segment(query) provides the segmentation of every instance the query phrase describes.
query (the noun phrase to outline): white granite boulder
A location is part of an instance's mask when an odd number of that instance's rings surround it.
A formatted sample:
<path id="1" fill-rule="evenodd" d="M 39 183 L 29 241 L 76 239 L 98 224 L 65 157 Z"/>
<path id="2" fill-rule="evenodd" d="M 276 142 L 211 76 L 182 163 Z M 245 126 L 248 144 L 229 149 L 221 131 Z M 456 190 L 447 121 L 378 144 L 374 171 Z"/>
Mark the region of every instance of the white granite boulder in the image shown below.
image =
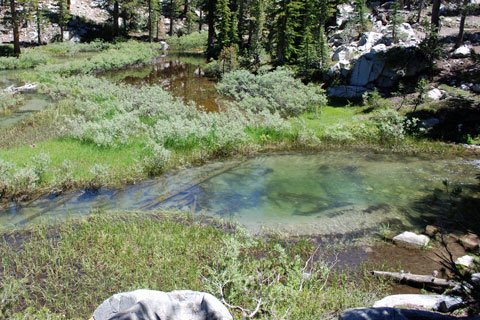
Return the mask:
<path id="1" fill-rule="evenodd" d="M 429 244 L 430 239 L 428 236 L 424 235 L 420 235 L 410 232 L 406 231 L 398 235 L 393 238 L 393 242 L 396 244 L 404 245 L 409 246 L 418 247 L 420 248 L 425 246 Z"/>
<path id="2" fill-rule="evenodd" d="M 472 266 L 475 260 L 474 257 L 473 257 L 469 255 L 464 255 L 466 256 L 458 257 L 460 258 L 456 259 L 455 264 L 464 266 L 468 268 L 468 267 Z"/>
<path id="3" fill-rule="evenodd" d="M 461 46 L 454 51 L 452 56 L 455 58 L 466 58 L 470 56 L 471 54 L 471 49 L 466 46 Z"/>
<path id="4" fill-rule="evenodd" d="M 148 320 L 166 319 L 175 320 L 233 320 L 232 316 L 226 307 L 216 298 L 212 295 L 207 293 L 187 290 L 180 290 L 169 292 L 165 292 L 150 290 L 137 290 L 129 292 L 118 293 L 103 302 L 95 311 L 93 315 L 93 320 L 135 320 L 139 319 Z"/>

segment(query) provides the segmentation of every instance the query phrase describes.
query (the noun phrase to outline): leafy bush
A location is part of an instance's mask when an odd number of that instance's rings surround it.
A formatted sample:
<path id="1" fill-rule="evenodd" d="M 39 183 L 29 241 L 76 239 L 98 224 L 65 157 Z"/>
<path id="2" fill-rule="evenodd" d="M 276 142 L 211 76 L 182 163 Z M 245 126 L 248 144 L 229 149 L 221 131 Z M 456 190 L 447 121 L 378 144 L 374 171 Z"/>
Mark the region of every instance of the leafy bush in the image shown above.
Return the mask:
<path id="1" fill-rule="evenodd" d="M 149 146 L 150 150 L 151 150 L 151 154 L 144 158 L 143 163 L 143 170 L 149 175 L 154 176 L 162 173 L 165 166 L 168 162 L 170 160 L 171 152 L 166 149 L 162 146 L 152 141 Z"/>
<path id="2" fill-rule="evenodd" d="M 272 72 L 256 75 L 244 70 L 235 71 L 224 75 L 223 79 L 217 86 L 217 91 L 234 100 L 233 105 L 242 110 L 250 110 L 256 113 L 267 110 L 273 113 L 278 112 L 283 116 L 293 116 L 312 109 L 316 106 L 321 106 L 326 105 L 327 101 L 323 89 L 313 84 L 305 85 L 299 80 L 293 77 L 293 73 L 284 68 L 280 68 Z"/>
<path id="3" fill-rule="evenodd" d="M 18 94 L 13 95 L 8 93 L 0 93 L 0 115 L 8 115 L 13 109 L 22 105 L 24 101 L 24 97 L 22 95 Z"/>
<path id="4" fill-rule="evenodd" d="M 26 68 L 30 68 L 47 63 L 50 59 L 49 55 L 39 50 L 31 49 L 25 51 L 18 57 L 0 57 L 0 70 Z"/>
<path id="5" fill-rule="evenodd" d="M 391 144 L 396 144 L 404 140 L 405 136 L 405 117 L 400 115 L 399 113 L 392 109 L 386 109 L 379 112 L 375 119 L 375 124 L 378 130 L 378 137 L 382 143 Z"/>
<path id="6" fill-rule="evenodd" d="M 194 32 L 190 34 L 182 36 L 173 35 L 173 36 L 167 38 L 166 41 L 169 46 L 170 51 L 171 50 L 184 51 L 205 50 L 207 45 L 208 33 L 207 31 L 203 31 L 199 32 Z"/>

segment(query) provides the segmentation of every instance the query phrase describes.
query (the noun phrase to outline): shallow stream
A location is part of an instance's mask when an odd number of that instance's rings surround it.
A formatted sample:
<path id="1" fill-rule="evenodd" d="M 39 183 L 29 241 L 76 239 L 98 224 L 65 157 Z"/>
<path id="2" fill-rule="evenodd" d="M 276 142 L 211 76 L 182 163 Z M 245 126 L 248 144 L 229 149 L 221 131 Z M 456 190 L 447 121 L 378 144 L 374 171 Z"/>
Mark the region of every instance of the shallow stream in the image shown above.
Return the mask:
<path id="1" fill-rule="evenodd" d="M 31 223 L 44 219 L 59 219 L 108 210 L 142 210 L 163 209 L 188 211 L 195 215 L 205 215 L 241 223 L 253 233 L 269 230 L 282 231 L 297 235 L 314 235 L 340 234 L 358 236 L 378 231 L 380 225 L 412 230 L 424 227 L 426 221 L 439 218 L 443 213 L 424 204 L 436 189 L 443 189 L 442 180 L 449 180 L 452 185 L 470 186 L 476 184 L 474 177 L 479 170 L 474 164 L 461 160 L 432 160 L 388 154 L 331 151 L 317 154 L 288 154 L 261 156 L 245 160 L 212 163 L 198 168 L 183 169 L 177 173 L 116 190 L 82 191 L 57 196 L 47 196 L 27 204 L 11 204 L 0 211 L 0 225 L 5 228 Z"/>

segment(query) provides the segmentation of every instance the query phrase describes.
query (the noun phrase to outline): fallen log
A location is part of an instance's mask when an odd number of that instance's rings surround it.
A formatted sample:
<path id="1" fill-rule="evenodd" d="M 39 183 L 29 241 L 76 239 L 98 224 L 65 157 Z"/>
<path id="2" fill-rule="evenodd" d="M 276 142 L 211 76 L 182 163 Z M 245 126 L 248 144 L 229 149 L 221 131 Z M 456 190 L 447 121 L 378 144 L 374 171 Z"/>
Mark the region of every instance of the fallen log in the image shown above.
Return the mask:
<path id="1" fill-rule="evenodd" d="M 404 283 L 412 286 L 417 287 L 428 289 L 437 292 L 442 292 L 448 289 L 454 288 L 458 283 L 454 281 L 435 277 L 430 275 L 419 275 L 401 272 L 391 272 L 377 271 L 373 271 L 372 274 L 378 277 L 383 278 L 391 278 L 401 283 Z"/>
<path id="2" fill-rule="evenodd" d="M 37 86 L 37 84 L 33 83 L 28 83 L 24 85 L 19 87 L 11 86 L 7 87 L 4 91 L 10 94 L 16 94 L 22 92 L 30 92 L 36 90 Z"/>

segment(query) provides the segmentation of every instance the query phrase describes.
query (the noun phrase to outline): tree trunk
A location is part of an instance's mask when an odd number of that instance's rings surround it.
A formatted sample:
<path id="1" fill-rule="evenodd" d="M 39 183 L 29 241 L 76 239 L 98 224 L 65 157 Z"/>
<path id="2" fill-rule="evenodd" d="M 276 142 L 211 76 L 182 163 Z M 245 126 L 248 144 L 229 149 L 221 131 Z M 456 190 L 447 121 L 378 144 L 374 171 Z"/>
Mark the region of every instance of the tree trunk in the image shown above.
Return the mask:
<path id="1" fill-rule="evenodd" d="M 404 6 L 405 6 L 404 0 L 398 0 L 399 4 L 399 8 L 400 10 L 404 10 Z"/>
<path id="2" fill-rule="evenodd" d="M 423 7 L 424 0 L 419 0 L 418 4 L 418 8 L 417 23 L 420 22 L 421 18 L 422 11 Z"/>
<path id="3" fill-rule="evenodd" d="M 244 45 L 243 36 L 244 32 L 244 18 L 245 4 L 245 0 L 240 0 L 239 11 L 238 17 L 239 15 L 238 24 L 238 28 L 237 26 L 238 33 L 238 37 L 242 46 Z"/>
<path id="4" fill-rule="evenodd" d="M 112 15 L 113 21 L 113 34 L 114 36 L 118 36 L 119 32 L 119 1 L 117 0 L 115 1 L 114 2 L 114 6 Z"/>
<path id="5" fill-rule="evenodd" d="M 463 43 L 464 31 L 466 18 L 468 10 L 468 4 L 469 0 L 464 0 L 463 3 L 463 7 L 461 19 L 459 28 L 459 32 L 455 46 L 455 48 L 456 48 L 460 47 Z"/>
<path id="6" fill-rule="evenodd" d="M 37 41 L 40 46 L 42 44 L 41 35 L 41 27 L 40 14 L 40 10 L 41 9 L 37 8 L 36 13 L 37 32 Z"/>
<path id="7" fill-rule="evenodd" d="M 14 54 L 18 55 L 21 53 L 20 40 L 19 28 L 17 18 L 17 14 L 15 4 L 15 0 L 10 0 L 10 5 L 12 21 L 13 29 L 14 50 Z"/>
<path id="8" fill-rule="evenodd" d="M 185 0 L 184 3 L 183 17 L 187 18 L 186 17 L 189 9 L 189 0 Z"/>
<path id="9" fill-rule="evenodd" d="M 411 9 L 411 0 L 406 0 L 405 3 L 406 6 L 408 11 L 412 10 Z"/>
<path id="10" fill-rule="evenodd" d="M 153 38 L 152 21 L 152 0 L 148 0 L 148 25 L 149 37 L 149 41 L 150 43 L 153 42 Z"/>
<path id="11" fill-rule="evenodd" d="M 214 50 L 215 28 L 215 14 L 216 4 L 214 0 L 208 0 L 208 9 L 206 19 L 207 19 L 208 29 L 207 55 L 207 58 L 213 58 L 215 54 Z"/>
<path id="12" fill-rule="evenodd" d="M 203 12 L 204 11 L 200 10 L 199 23 L 199 32 L 202 31 L 203 23 Z"/>
<path id="13" fill-rule="evenodd" d="M 169 36 L 173 36 L 174 24 L 174 7 L 173 0 L 170 0 L 170 21 Z"/>
<path id="14" fill-rule="evenodd" d="M 439 18 L 440 6 L 441 1 L 439 0 L 434 0 L 433 3 L 431 19 L 432 30 L 434 33 L 438 33 L 440 30 L 440 22 Z"/>

